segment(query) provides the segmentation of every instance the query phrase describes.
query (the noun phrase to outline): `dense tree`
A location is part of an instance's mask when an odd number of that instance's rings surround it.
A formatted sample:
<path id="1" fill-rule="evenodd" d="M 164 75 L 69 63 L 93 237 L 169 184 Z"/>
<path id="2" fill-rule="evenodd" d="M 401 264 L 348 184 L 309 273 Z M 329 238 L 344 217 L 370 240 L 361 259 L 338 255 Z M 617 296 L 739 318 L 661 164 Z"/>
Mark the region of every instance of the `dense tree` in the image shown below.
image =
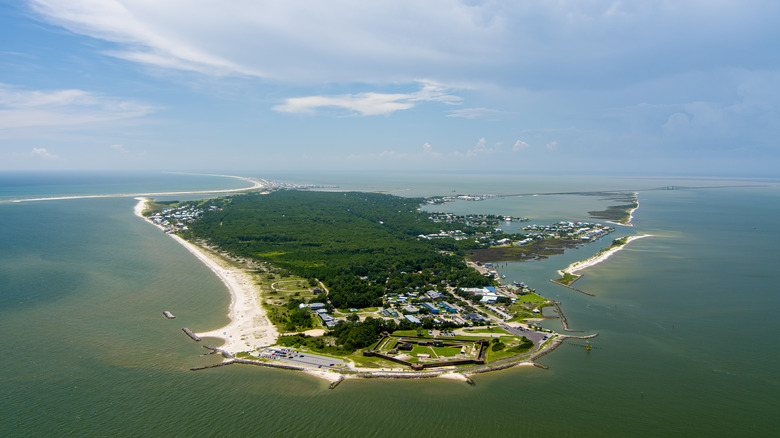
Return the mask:
<path id="1" fill-rule="evenodd" d="M 456 287 L 479 287 L 491 284 L 491 280 L 468 268 L 463 259 L 464 250 L 474 247 L 474 240 L 458 241 L 450 238 L 429 240 L 419 239 L 418 235 L 465 228 L 463 224 L 435 223 L 428 219 L 428 214 L 417 210 L 423 199 L 368 193 L 346 193 L 291 191 L 280 191 L 265 195 L 249 194 L 204 201 L 217 208 L 209 209 L 183 233 L 184 237 L 202 239 L 238 256 L 264 261 L 314 282 L 315 278 L 323 281 L 330 290 L 328 298 L 336 308 L 380 306 L 385 293 L 446 284 Z"/>

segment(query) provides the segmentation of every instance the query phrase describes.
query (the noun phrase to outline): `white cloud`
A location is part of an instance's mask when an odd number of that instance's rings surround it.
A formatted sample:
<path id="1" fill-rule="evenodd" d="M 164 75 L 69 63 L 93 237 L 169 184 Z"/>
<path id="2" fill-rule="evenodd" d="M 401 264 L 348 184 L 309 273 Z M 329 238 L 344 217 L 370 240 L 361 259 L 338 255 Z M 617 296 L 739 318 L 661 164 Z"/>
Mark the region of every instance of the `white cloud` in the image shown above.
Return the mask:
<path id="1" fill-rule="evenodd" d="M 397 111 L 410 109 L 420 102 L 432 101 L 453 104 L 460 102 L 461 98 L 446 93 L 444 87 L 432 82 L 422 82 L 421 90 L 411 93 L 377 93 L 373 92 L 352 94 L 296 97 L 285 99 L 285 103 L 272 108 L 277 111 L 288 113 L 313 113 L 317 110 L 324 108 L 333 108 L 342 109 L 365 116 L 374 115 L 387 115 Z"/>
<path id="2" fill-rule="evenodd" d="M 434 151 L 432 146 L 429 142 L 425 142 L 422 147 L 423 149 L 423 154 L 427 156 L 437 157 L 441 156 L 441 153 Z"/>
<path id="3" fill-rule="evenodd" d="M 513 151 L 519 151 L 527 149 L 531 146 L 530 145 L 524 141 L 520 140 L 517 140 L 514 145 L 513 147 Z"/>
<path id="4" fill-rule="evenodd" d="M 466 156 L 471 157 L 475 157 L 479 155 L 488 154 L 494 153 L 500 151 L 501 147 L 501 142 L 496 143 L 493 147 L 488 147 L 486 138 L 480 138 L 474 148 L 470 149 L 466 152 Z"/>
<path id="5" fill-rule="evenodd" d="M 82 90 L 73 89 L 48 91 L 34 90 L 25 90 L 12 87 L 6 84 L 0 84 L 0 129 L 28 127 L 57 126 L 74 126 L 88 123 L 110 121 L 145 116 L 156 109 L 145 104 L 108 97 Z"/>
<path id="6" fill-rule="evenodd" d="M 545 146 L 546 149 L 552 151 L 557 150 L 558 146 L 558 141 L 554 141 L 547 143 Z"/>
<path id="7" fill-rule="evenodd" d="M 33 148 L 31 153 L 35 156 L 40 157 L 44 159 L 49 160 L 57 159 L 59 157 L 55 154 L 53 154 L 49 152 L 46 148 Z"/>
<path id="8" fill-rule="evenodd" d="M 378 158 L 381 159 L 394 159 L 403 158 L 407 156 L 407 154 L 394 151 L 390 150 L 385 150 L 378 154 Z"/>
<path id="9" fill-rule="evenodd" d="M 123 154 L 126 154 L 127 152 L 127 151 L 122 144 L 114 144 L 110 146 L 110 148 Z"/>
<path id="10" fill-rule="evenodd" d="M 773 45 L 765 43 L 777 39 L 776 17 L 780 11 L 779 2 L 757 0 L 709 2 L 698 0 L 678 0 L 671 8 L 667 2 L 620 2 L 613 0 L 570 0 L 510 2 L 492 1 L 430 0 L 423 2 L 412 0 L 337 0 L 332 2 L 249 0 L 194 2 L 187 0 L 28 0 L 31 8 L 45 20 L 79 34 L 107 41 L 116 46 L 106 54 L 147 65 L 219 75 L 236 74 L 294 83 L 408 83 L 422 76 L 466 81 L 481 77 L 512 85 L 555 81 L 568 87 L 575 82 L 608 84 L 616 79 L 657 74 L 660 78 L 681 71 L 733 65 L 733 60 L 749 56 L 759 69 L 776 64 Z M 660 52 L 671 62 L 657 62 Z M 745 47 L 755 50 L 746 55 Z"/>

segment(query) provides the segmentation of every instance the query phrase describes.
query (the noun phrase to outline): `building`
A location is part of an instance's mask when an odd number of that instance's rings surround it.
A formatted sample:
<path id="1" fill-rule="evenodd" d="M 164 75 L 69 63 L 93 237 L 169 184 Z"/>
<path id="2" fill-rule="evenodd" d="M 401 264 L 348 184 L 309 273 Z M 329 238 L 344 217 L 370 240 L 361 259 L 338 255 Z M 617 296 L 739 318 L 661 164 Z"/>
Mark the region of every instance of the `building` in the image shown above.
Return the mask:
<path id="1" fill-rule="evenodd" d="M 423 307 L 424 307 L 434 314 L 439 314 L 440 312 L 439 308 L 434 305 L 431 303 L 425 302 L 427 303 L 423 303 Z"/>
<path id="2" fill-rule="evenodd" d="M 416 317 L 412 315 L 405 315 L 404 318 L 410 322 L 415 324 L 420 325 L 422 324 L 420 320 Z"/>
<path id="3" fill-rule="evenodd" d="M 458 309 L 453 305 L 447 302 L 442 302 L 440 305 L 446 312 L 451 313 L 457 313 Z"/>
<path id="4" fill-rule="evenodd" d="M 328 328 L 334 328 L 338 323 L 339 322 L 330 315 L 326 313 L 321 313 L 319 314 L 318 314 L 322 321 L 323 325 L 324 325 Z"/>
<path id="5" fill-rule="evenodd" d="M 444 298 L 444 295 L 434 290 L 430 290 L 425 293 L 425 295 L 429 298 L 433 300 Z"/>

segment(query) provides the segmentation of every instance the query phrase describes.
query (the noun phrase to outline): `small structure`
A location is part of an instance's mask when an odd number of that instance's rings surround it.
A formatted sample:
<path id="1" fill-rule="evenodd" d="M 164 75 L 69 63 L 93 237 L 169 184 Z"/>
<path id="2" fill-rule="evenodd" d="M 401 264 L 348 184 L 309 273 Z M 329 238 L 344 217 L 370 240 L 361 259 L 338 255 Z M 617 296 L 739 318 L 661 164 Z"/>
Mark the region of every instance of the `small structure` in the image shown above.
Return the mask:
<path id="1" fill-rule="evenodd" d="M 334 328 L 338 323 L 338 321 L 336 320 L 330 315 L 326 313 L 320 313 L 318 314 L 322 321 L 323 325 L 324 325 L 328 328 Z"/>
<path id="2" fill-rule="evenodd" d="M 396 348 L 400 351 L 410 351 L 414 348 L 413 347 L 411 343 L 402 342 L 398 344 Z"/>

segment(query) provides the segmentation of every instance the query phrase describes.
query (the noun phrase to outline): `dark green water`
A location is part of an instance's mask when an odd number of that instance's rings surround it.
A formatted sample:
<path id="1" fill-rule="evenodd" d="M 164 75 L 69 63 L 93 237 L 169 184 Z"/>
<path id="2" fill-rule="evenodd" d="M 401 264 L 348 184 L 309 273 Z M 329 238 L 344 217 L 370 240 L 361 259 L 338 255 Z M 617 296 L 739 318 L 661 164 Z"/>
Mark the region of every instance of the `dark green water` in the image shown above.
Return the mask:
<path id="1" fill-rule="evenodd" d="M 780 354 L 772 339 L 780 326 L 779 257 L 780 189 L 771 187 L 640 192 L 634 228 L 621 228 L 615 236 L 648 233 L 655 236 L 637 240 L 605 262 L 588 270 L 576 286 L 597 295 L 591 298 L 547 282 L 557 269 L 596 253 L 609 239 L 536 263 L 510 263 L 503 271 L 510 280 L 524 280 L 545 295 L 562 302 L 570 327 L 600 334 L 589 353 L 572 341 L 540 360 L 551 369 L 523 368 L 475 376 L 475 387 L 453 381 L 347 381 L 330 391 L 325 382 L 298 373 L 234 366 L 189 373 L 188 368 L 215 361 L 180 332 L 184 326 L 200 331 L 224 325 L 229 297 L 217 278 L 174 241 L 132 215 L 133 199 L 89 199 L 0 205 L 0 346 L 6 357 L 0 375 L 0 433 L 4 436 L 74 435 L 79 436 L 341 435 L 346 436 L 672 436 L 773 436 L 780 425 L 775 406 L 780 387 Z M 560 216 L 586 220 L 585 212 L 604 203 L 592 197 L 574 200 L 544 196 L 511 198 L 451 207 L 528 216 L 538 222 Z M 558 180 L 554 192 L 568 187 L 599 186 L 591 189 L 658 187 L 664 181 Z M 478 192 L 512 190 L 491 177 L 472 181 Z M 529 179 L 526 186 L 542 192 L 544 181 Z M 435 190 L 464 182 L 437 180 Z M 161 310 L 171 310 L 178 319 L 164 320 Z M 546 324 L 559 330 L 557 320 Z"/>

